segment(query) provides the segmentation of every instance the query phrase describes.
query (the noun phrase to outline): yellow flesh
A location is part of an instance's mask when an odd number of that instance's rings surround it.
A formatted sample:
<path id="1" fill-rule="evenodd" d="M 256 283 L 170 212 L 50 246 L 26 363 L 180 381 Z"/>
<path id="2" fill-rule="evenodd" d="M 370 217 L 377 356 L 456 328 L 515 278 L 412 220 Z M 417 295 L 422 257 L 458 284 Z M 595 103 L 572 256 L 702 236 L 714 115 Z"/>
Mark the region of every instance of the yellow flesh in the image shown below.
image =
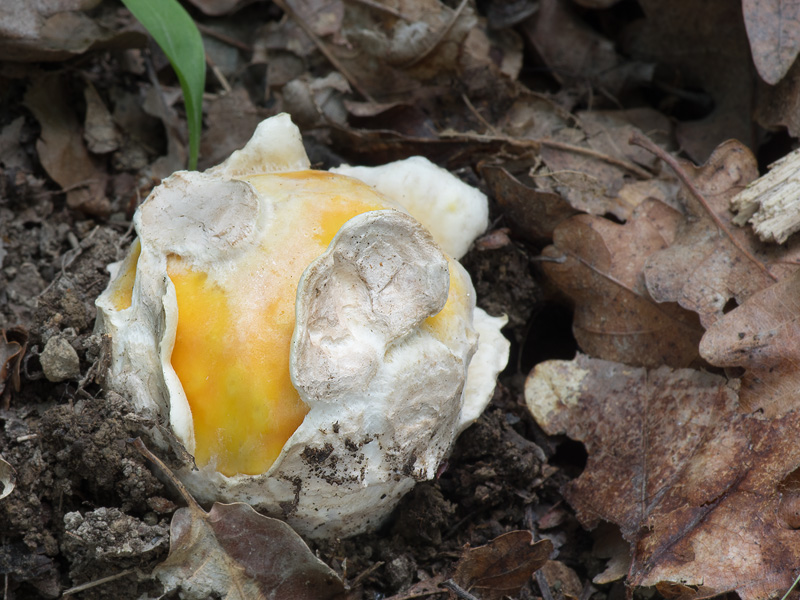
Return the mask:
<path id="1" fill-rule="evenodd" d="M 273 464 L 285 443 L 301 423 L 308 410 L 291 383 L 289 365 L 291 338 L 294 330 L 296 292 L 298 281 L 308 264 L 324 252 L 342 225 L 357 214 L 389 207 L 380 195 L 359 181 L 322 172 L 308 171 L 291 173 L 260 175 L 247 178 L 257 191 L 275 202 L 271 228 L 258 246 L 211 275 L 191 268 L 179 255 L 168 257 L 167 272 L 176 290 L 179 318 L 171 363 L 181 381 L 191 408 L 195 437 L 195 460 L 200 467 L 210 463 L 224 475 L 263 473 Z M 451 265 L 451 288 L 446 307 L 437 315 L 429 318 L 423 326 L 443 341 L 455 335 L 456 322 L 466 313 L 469 302 L 461 276 Z"/>

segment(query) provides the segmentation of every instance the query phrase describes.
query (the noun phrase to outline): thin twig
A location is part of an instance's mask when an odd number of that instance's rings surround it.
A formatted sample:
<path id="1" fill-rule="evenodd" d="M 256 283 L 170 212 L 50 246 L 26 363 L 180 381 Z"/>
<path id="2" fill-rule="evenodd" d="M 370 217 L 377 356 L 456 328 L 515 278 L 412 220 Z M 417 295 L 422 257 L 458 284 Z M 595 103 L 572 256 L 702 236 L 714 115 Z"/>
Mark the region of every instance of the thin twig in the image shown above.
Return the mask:
<path id="1" fill-rule="evenodd" d="M 408 22 L 412 22 L 414 20 L 411 16 L 406 15 L 399 11 L 387 6 L 381 4 L 372 0 L 349 0 L 351 1 L 385 13 L 399 18 Z"/>
<path id="2" fill-rule="evenodd" d="M 464 600 L 480 600 L 478 598 L 462 588 L 456 583 L 451 578 L 439 584 L 441 588 L 442 587 L 448 589 L 461 599 Z"/>
<path id="3" fill-rule="evenodd" d="M 799 576 L 797 576 L 792 584 L 780 600 L 785 600 L 800 581 L 800 574 L 797 575 Z"/>
<path id="4" fill-rule="evenodd" d="M 583 587 L 578 600 L 589 600 L 596 590 L 592 585 L 590 581 L 587 581 Z M 780 599 L 783 600 L 785 599 Z"/>
<path id="5" fill-rule="evenodd" d="M 364 98 L 370 102 L 375 102 L 375 100 L 369 93 L 358 81 L 344 66 L 331 51 L 327 47 L 300 15 L 290 6 L 288 0 L 274 0 L 274 3 L 301 27 L 325 57 L 348 81 Z"/>
<path id="6" fill-rule="evenodd" d="M 533 262 L 550 262 L 557 263 L 561 264 L 566 262 L 567 258 L 566 254 L 558 257 L 553 257 L 541 255 L 536 255 L 529 257 L 529 260 Z"/>
<path id="7" fill-rule="evenodd" d="M 209 67 L 216 78 L 227 94 L 232 93 L 232 88 L 230 84 L 227 79 L 215 63 L 207 53 L 206 58 L 206 62 Z"/>
<path id="8" fill-rule="evenodd" d="M 631 162 L 620 159 L 589 148 L 564 143 L 545 139 L 518 139 L 503 135 L 486 135 L 467 132 L 445 131 L 440 133 L 440 137 L 447 138 L 454 138 L 458 137 L 480 141 L 494 141 L 506 143 L 515 147 L 538 149 L 543 146 L 562 151 L 585 155 L 607 163 L 627 171 L 643 180 L 652 178 L 652 174 Z"/>
<path id="9" fill-rule="evenodd" d="M 468 0 L 463 0 L 461 2 L 454 12 L 448 24 L 436 33 L 434 42 L 426 48 L 423 52 L 402 65 L 402 68 L 408 68 L 413 66 L 424 60 L 429 54 L 433 52 L 452 29 L 468 2 Z"/>
<path id="10" fill-rule="evenodd" d="M 353 580 L 353 581 L 347 584 L 349 589 L 353 589 L 358 587 L 364 580 L 385 564 L 383 561 L 378 561 L 362 572 L 357 576 Z"/>
<path id="11" fill-rule="evenodd" d="M 543 600 L 555 600 L 550 587 L 544 575 L 540 569 L 535 572 L 536 581 L 540 589 L 542 596 Z"/>
<path id="12" fill-rule="evenodd" d="M 573 153 L 582 154 L 592 157 L 629 171 L 642 179 L 648 179 L 652 178 L 652 174 L 633 163 L 619 159 L 604 153 L 588 148 L 564 143 L 551 140 L 538 140 L 538 143 L 542 146 Z"/>
<path id="13" fill-rule="evenodd" d="M 97 586 L 102 585 L 131 574 L 135 573 L 137 569 L 127 569 L 116 574 L 70 588 L 66 590 L 62 593 L 62 597 L 70 595 L 90 589 Z"/>
<path id="14" fill-rule="evenodd" d="M 462 99 L 470 111 L 486 129 L 490 134 L 495 135 L 497 134 L 495 127 L 490 124 L 478 111 L 475 107 L 470 100 L 467 95 L 462 93 Z"/>
<path id="15" fill-rule="evenodd" d="M 634 131 L 628 143 L 641 147 L 650 152 L 668 165 L 673 171 L 693 197 L 698 201 L 720 230 L 743 255 L 774 281 L 778 281 L 777 277 L 771 273 L 766 265 L 759 260 L 738 240 L 734 237 L 732 232 L 712 209 L 705 198 L 689 178 L 685 171 L 675 158 L 648 138 Z"/>
<path id="16" fill-rule="evenodd" d="M 179 481 L 169 467 L 149 450 L 140 438 L 138 437 L 131 441 L 135 448 L 146 458 L 158 466 L 162 472 L 172 483 L 177 489 L 180 494 L 189 507 L 195 509 L 202 511 L 202 507 L 197 502 L 182 482 Z"/>

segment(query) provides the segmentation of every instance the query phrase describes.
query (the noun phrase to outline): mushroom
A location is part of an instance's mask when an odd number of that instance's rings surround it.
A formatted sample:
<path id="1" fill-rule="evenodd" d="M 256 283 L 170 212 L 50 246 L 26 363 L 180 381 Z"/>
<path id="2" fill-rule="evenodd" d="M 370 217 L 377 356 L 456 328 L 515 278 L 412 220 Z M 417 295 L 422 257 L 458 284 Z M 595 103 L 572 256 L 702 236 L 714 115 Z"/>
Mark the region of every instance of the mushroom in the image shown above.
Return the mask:
<path id="1" fill-rule="evenodd" d="M 299 131 L 285 113 L 261 122 L 248 145 L 206 172 L 179 172 L 164 180 L 138 209 L 133 221 L 138 235 L 126 260 L 111 266 L 113 280 L 97 300 L 98 330 L 111 336 L 111 360 L 106 385 L 129 398 L 137 411 L 158 421 L 151 438 L 162 449 L 177 440 L 195 459 L 176 473 L 200 502 L 243 501 L 282 519 L 309 537 L 349 536 L 377 527 L 415 482 L 432 478 L 460 432 L 478 417 L 492 397 L 497 375 L 507 363 L 509 344 L 499 331 L 506 322 L 475 307 L 475 293 L 469 276 L 457 260 L 488 224 L 486 196 L 419 156 L 377 168 L 343 167 L 328 172 L 311 170 Z"/>

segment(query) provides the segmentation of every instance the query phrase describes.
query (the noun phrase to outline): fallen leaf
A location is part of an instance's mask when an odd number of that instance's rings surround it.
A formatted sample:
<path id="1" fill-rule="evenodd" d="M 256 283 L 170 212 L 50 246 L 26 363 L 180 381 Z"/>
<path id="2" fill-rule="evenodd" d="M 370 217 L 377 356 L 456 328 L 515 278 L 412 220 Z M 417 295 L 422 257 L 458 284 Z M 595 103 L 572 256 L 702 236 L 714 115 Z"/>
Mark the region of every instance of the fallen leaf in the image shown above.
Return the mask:
<path id="1" fill-rule="evenodd" d="M 751 120 L 755 74 L 751 64 L 750 51 L 741 12 L 741 3 L 727 0 L 710 0 L 700 3 L 690 0 L 640 0 L 639 5 L 646 18 L 632 24 L 623 35 L 623 52 L 640 61 L 658 63 L 662 72 L 655 84 L 667 88 L 679 88 L 688 92 L 703 90 L 712 98 L 710 112 L 702 118 L 682 121 L 677 128 L 677 136 L 681 147 L 695 160 L 704 161 L 715 148 L 726 139 L 735 138 L 752 147 L 755 141 Z"/>
<path id="2" fill-rule="evenodd" d="M 162 123 L 167 137 L 167 153 L 156 160 L 150 167 L 151 175 L 158 180 L 164 179 L 176 171 L 184 168 L 188 159 L 188 144 L 186 129 L 173 105 L 182 97 L 180 88 L 167 89 L 163 87 L 159 88 L 154 86 L 147 89 L 142 107 L 147 114 L 158 118 Z"/>
<path id="3" fill-rule="evenodd" d="M 626 87 L 650 81 L 654 70 L 654 65 L 640 62 L 624 57 L 617 52 L 613 42 L 588 25 L 567 2 L 560 0 L 541 0 L 534 17 L 521 24 L 521 30 L 536 50 L 548 68 L 551 76 L 565 87 L 577 88 L 588 96 L 596 89 L 601 89 L 606 94 L 617 96 Z"/>
<path id="4" fill-rule="evenodd" d="M 391 6 L 376 2 L 350 2 L 345 12 L 342 0 L 279 0 L 278 4 L 290 18 L 280 35 L 297 37 L 291 29 L 298 26 L 305 34 L 302 46 L 308 39 L 367 101 L 390 102 L 408 100 L 409 94 L 422 87 L 423 82 L 430 83 L 437 79 L 448 86 L 452 76 L 458 73 L 462 47 L 468 34 L 478 23 L 474 8 L 463 2 L 454 9 L 436 0 L 400 0 Z M 292 46 L 282 46 L 294 50 Z"/>
<path id="5" fill-rule="evenodd" d="M 567 203 L 560 195 L 550 192 L 540 191 L 522 182 L 502 166 L 491 164 L 481 164 L 479 169 L 504 215 L 506 222 L 516 235 L 535 243 L 552 239 L 555 227 L 578 211 Z"/>
<path id="6" fill-rule="evenodd" d="M 33 81 L 25 96 L 25 104 L 40 124 L 41 134 L 36 146 L 40 161 L 50 177 L 65 191 L 68 206 L 93 215 L 107 216 L 110 211 L 110 204 L 105 195 L 107 173 L 90 156 L 83 141 L 82 131 L 76 115 L 68 103 L 53 102 L 53 98 L 64 98 L 68 96 L 67 86 L 62 75 L 44 75 Z"/>
<path id="7" fill-rule="evenodd" d="M 487 4 L 485 8 L 487 20 L 490 28 L 494 30 L 499 30 L 512 27 L 520 23 L 532 15 L 535 14 L 539 7 L 538 3 L 534 0 L 519 0 L 515 2 L 494 2 Z"/>
<path id="8" fill-rule="evenodd" d="M 442 573 L 425 580 L 417 582 L 407 589 L 395 595 L 385 598 L 385 600 L 409 600 L 427 597 L 437 594 L 442 594 L 443 591 L 440 585 L 446 579 Z"/>
<path id="9" fill-rule="evenodd" d="M 120 171 L 126 170 L 135 171 L 146 168 L 158 153 L 158 149 L 165 147 L 165 128 L 159 119 L 148 114 L 143 106 L 150 95 L 151 85 L 144 85 L 132 92 L 120 87 L 112 87 L 109 91 L 110 100 L 113 106 L 112 113 L 114 123 L 122 133 L 124 138 L 120 148 L 114 155 L 114 167 Z"/>
<path id="10" fill-rule="evenodd" d="M 731 308 L 731 301 L 739 305 L 756 292 L 791 274 L 798 266 L 798 245 L 776 248 L 761 243 L 752 232 L 735 226 L 730 208 L 731 199 L 758 175 L 755 156 L 739 141 L 731 140 L 720 145 L 705 164 L 699 167 L 685 163 L 682 167 L 691 183 L 704 197 L 712 212 L 707 211 L 693 195 L 685 193 L 688 216 L 679 228 L 673 244 L 668 248 L 655 253 L 647 259 L 644 269 L 648 292 L 656 302 L 677 302 L 683 307 L 698 313 L 703 326 L 707 328 Z"/>
<path id="11" fill-rule="evenodd" d="M 170 550 L 167 559 L 154 569 L 153 574 L 164 586 L 168 594 L 177 590 L 186 600 L 202 600 L 212 595 L 218 595 L 228 600 L 291 599 L 302 600 L 325 600 L 339 598 L 345 593 L 343 583 L 333 570 L 315 556 L 297 533 L 283 521 L 259 514 L 250 505 L 242 503 L 226 504 L 215 503 L 207 514 L 163 463 L 137 439 L 134 443 L 140 452 L 159 466 L 181 493 L 188 506 L 177 510 L 173 516 L 170 528 Z"/>
<path id="12" fill-rule="evenodd" d="M 498 139 L 479 139 L 469 136 L 456 136 L 441 138 L 410 136 L 393 131 L 360 129 L 331 124 L 332 137 L 337 147 L 347 152 L 346 157 L 352 164 L 382 164 L 406 158 L 410 155 L 422 155 L 439 165 L 451 170 L 477 163 L 491 156 L 495 156 L 506 148 L 505 141 Z"/>
<path id="13" fill-rule="evenodd" d="M 291 5 L 295 12 L 314 33 L 319 36 L 336 36 L 341 32 L 344 15 L 344 0 L 291 0 Z"/>
<path id="14" fill-rule="evenodd" d="M 15 119 L 3 127 L 0 133 L 0 164 L 3 165 L 4 170 L 19 169 L 25 172 L 32 172 L 30 159 L 21 144 L 21 137 L 25 121 L 25 116 L 20 116 Z"/>
<path id="15" fill-rule="evenodd" d="M 768 418 L 781 416 L 797 408 L 797 397 L 800 386 L 800 294 L 800 272 L 753 295 L 745 303 L 716 321 L 703 336 L 700 346 L 700 354 L 714 366 L 744 367 L 745 371 L 739 396 L 742 410 L 747 412 L 760 411 Z"/>
<path id="16" fill-rule="evenodd" d="M 4 579 L 8 576 L 10 583 L 24 582 L 33 587 L 39 598 L 51 599 L 60 598 L 62 590 L 60 574 L 54 559 L 46 555 L 43 546 L 31 548 L 22 541 L 12 542 L 4 540 L 0 545 L 0 573 L 4 573 Z"/>
<path id="17" fill-rule="evenodd" d="M 119 133 L 116 129 L 111 115 L 97 91 L 88 80 L 84 89 L 84 98 L 86 102 L 86 115 L 84 125 L 84 136 L 88 149 L 95 154 L 102 154 L 116 150 L 120 144 Z"/>
<path id="18" fill-rule="evenodd" d="M 744 19 L 753 59 L 759 74 L 766 83 L 774 85 L 782 79 L 792 65 L 800 51 L 800 4 L 795 0 L 742 0 Z"/>
<path id="19" fill-rule="evenodd" d="M 800 431 L 800 414 L 793 412 L 780 419 L 766 420 L 739 413 L 737 393 L 724 377 L 686 369 L 674 370 L 664 367 L 651 371 L 580 356 L 573 361 L 548 361 L 537 366 L 526 383 L 525 398 L 535 419 L 549 435 L 565 434 L 585 444 L 589 459 L 582 475 L 565 486 L 563 493 L 583 525 L 592 529 L 604 520 L 619 526 L 633 553 L 627 584 L 634 586 L 659 586 L 659 590 L 679 590 L 685 598 L 705 598 L 735 590 L 743 600 L 764 600 L 779 596 L 791 585 L 800 559 L 800 521 L 795 510 L 800 500 L 800 446 L 795 442 Z"/>
<path id="20" fill-rule="evenodd" d="M 624 540 L 618 527 L 608 522 L 601 522 L 593 531 L 594 542 L 592 550 L 592 556 L 606 560 L 606 569 L 593 578 L 593 583 L 604 584 L 623 579 L 629 572 L 631 565 L 631 546 Z"/>
<path id="21" fill-rule="evenodd" d="M 15 392 L 19 392 L 21 384 L 20 373 L 21 363 L 27 349 L 28 337 L 28 333 L 23 327 L 12 327 L 12 328 L 0 330 L 0 375 L 0 394 L 4 393 L 6 382 L 10 377 L 12 386 Z"/>
<path id="22" fill-rule="evenodd" d="M 629 221 L 624 226 L 593 215 L 580 215 L 570 218 L 555 229 L 552 243 L 541 254 L 554 262 L 543 262 L 543 271 L 575 304 L 573 332 L 581 350 L 593 356 L 637 365 L 656 366 L 663 364 L 686 366 L 697 358 L 697 348 L 702 332 L 694 315 L 673 304 L 658 303 L 652 299 L 645 285 L 642 268 L 650 255 L 669 246 L 683 217 L 679 213 L 655 200 L 647 200 L 638 207 Z"/>
<path id="23" fill-rule="evenodd" d="M 2 485 L 2 490 L 0 490 L 0 501 L 12 493 L 15 487 L 16 473 L 12 466 L 1 457 L 0 458 L 0 485 Z"/>
<path id="24" fill-rule="evenodd" d="M 512 531 L 497 537 L 484 546 L 465 549 L 456 566 L 453 581 L 468 592 L 474 592 L 483 600 L 499 600 L 507 596 L 515 596 L 535 571 L 541 568 L 547 561 L 553 550 L 552 541 L 544 539 L 533 544 L 533 537 L 530 531 Z"/>
<path id="25" fill-rule="evenodd" d="M 768 130 L 776 130 L 782 127 L 786 128 L 792 137 L 800 137 L 800 61 L 795 61 L 785 76 L 775 85 L 769 85 L 761 81 L 757 87 L 755 114 L 755 120 L 763 127 Z"/>
<path id="26" fill-rule="evenodd" d="M 478 26 L 471 29 L 468 33 L 463 43 L 463 48 L 459 61 L 463 79 L 468 91 L 486 89 L 494 86 L 501 77 L 505 77 L 512 81 L 516 81 L 522 68 L 523 60 L 523 40 L 514 30 L 510 29 L 488 32 L 485 28 Z"/>
<path id="27" fill-rule="evenodd" d="M 575 0 L 575 3 L 581 6 L 588 8 L 602 9 L 609 8 L 617 3 L 621 0 Z"/>
<path id="28" fill-rule="evenodd" d="M 228 599 L 253 600 L 263 598 L 291 598 L 299 600 L 322 600 L 339 596 L 344 591 L 342 583 L 330 568 L 314 556 L 299 536 L 284 522 L 261 515 L 247 504 L 238 503 L 226 505 L 215 503 L 207 514 L 197 505 L 179 509 L 172 518 L 169 557 L 154 570 L 154 574 L 169 591 L 180 590 L 184 598 L 204 599 L 213 594 L 219 594 Z"/>

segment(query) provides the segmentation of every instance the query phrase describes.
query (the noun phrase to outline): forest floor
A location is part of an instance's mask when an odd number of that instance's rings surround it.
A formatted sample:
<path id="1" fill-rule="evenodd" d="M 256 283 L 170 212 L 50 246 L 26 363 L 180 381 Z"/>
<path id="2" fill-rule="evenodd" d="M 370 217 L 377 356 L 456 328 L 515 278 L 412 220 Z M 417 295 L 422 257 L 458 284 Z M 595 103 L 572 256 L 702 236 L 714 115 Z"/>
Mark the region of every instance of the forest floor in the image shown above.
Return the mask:
<path id="1" fill-rule="evenodd" d="M 798 489 L 795 456 L 774 469 L 775 484 L 753 501 L 783 518 L 765 545 L 761 558 L 739 555 L 753 572 L 722 551 L 713 569 L 697 548 L 670 554 L 672 569 L 661 569 L 668 548 L 697 543 L 699 521 L 745 514 L 732 506 L 744 474 L 708 499 L 675 499 L 679 506 L 715 507 L 667 542 L 657 538 L 668 511 L 648 512 L 662 488 L 670 493 L 679 486 L 654 482 L 640 515 L 622 514 L 635 473 L 596 469 L 591 485 L 575 483 L 599 457 L 626 455 L 624 439 L 640 440 L 642 432 L 620 417 L 621 439 L 584 431 L 531 415 L 525 382 L 533 367 L 549 360 L 572 361 L 577 353 L 638 368 L 696 369 L 728 388 L 760 384 L 747 379 L 748 362 L 718 359 L 697 349 L 702 335 L 770 286 L 750 281 L 743 292 L 731 284 L 708 306 L 686 300 L 690 293 L 655 297 L 668 286 L 644 284 L 645 256 L 679 246 L 683 228 L 697 221 L 686 187 L 656 152 L 627 143 L 638 131 L 683 160 L 682 169 L 705 195 L 728 199 L 788 151 L 799 134 L 796 51 L 769 46 L 778 29 L 796 35 L 786 18 L 721 0 L 697 3 L 686 0 L 537 0 L 501 1 L 368 0 L 190 0 L 184 3 L 203 34 L 208 66 L 199 169 L 212 167 L 246 142 L 261 119 L 286 111 L 301 128 L 313 167 L 382 163 L 421 154 L 488 194 L 491 225 L 462 261 L 475 283 L 478 305 L 493 315 L 507 315 L 511 357 L 488 409 L 459 439 L 435 480 L 417 484 L 381 530 L 348 539 L 309 543 L 313 552 L 336 572 L 350 599 L 448 597 L 448 581 L 470 589 L 468 597 L 618 600 L 632 593 L 694 599 L 735 590 L 745 599 L 774 597 L 788 588 L 800 564 L 786 499 Z M 107 265 L 124 258 L 133 240 L 132 214 L 154 186 L 187 163 L 187 129 L 180 88 L 166 58 L 121 5 L 112 1 L 73 0 L 56 13 L 21 0 L 0 11 L 0 331 L 0 481 L 10 493 L 0 499 L 0 583 L 3 598 L 157 598 L 164 590 L 151 573 L 170 550 L 170 520 L 183 500 L 131 442 L 144 428 L 126 399 L 102 387 L 106 341 L 94 332 L 95 300 L 109 282 Z M 528 541 L 550 540 L 554 551 L 537 573 L 520 547 L 503 551 L 503 572 L 484 565 L 464 574 L 470 550 L 517 531 L 529 532 Z M 753 243 L 748 247 L 778 285 L 790 280 L 795 259 Z M 760 412 L 788 427 L 791 412 L 751 402 L 726 423 Z M 622 226 L 644 221 L 661 234 L 657 248 L 639 236 L 623 242 Z M 670 256 L 673 279 L 690 280 L 699 261 Z M 681 454 L 685 440 L 668 439 L 659 450 L 684 465 L 701 450 Z M 718 471 L 758 462 L 740 453 Z M 565 274 L 567 255 L 591 272 Z M 579 418 L 605 423 L 594 406 Z M 727 180 L 692 166 L 710 161 L 712 173 L 726 172 Z M 647 314 L 658 303 L 671 308 Z"/>

